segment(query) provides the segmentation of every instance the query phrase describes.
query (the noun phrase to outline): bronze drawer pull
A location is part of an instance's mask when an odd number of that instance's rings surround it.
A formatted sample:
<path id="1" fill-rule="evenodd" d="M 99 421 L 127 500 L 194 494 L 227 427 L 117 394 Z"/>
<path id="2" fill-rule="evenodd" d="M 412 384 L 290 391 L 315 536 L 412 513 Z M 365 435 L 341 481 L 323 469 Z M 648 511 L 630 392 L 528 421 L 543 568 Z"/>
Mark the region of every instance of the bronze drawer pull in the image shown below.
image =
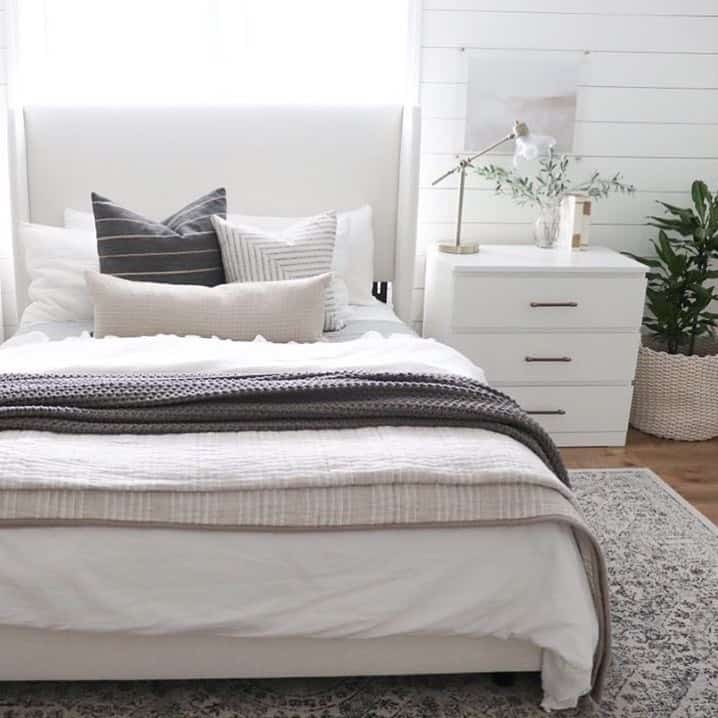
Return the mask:
<path id="1" fill-rule="evenodd" d="M 526 413 L 530 415 L 555 415 L 562 416 L 566 414 L 566 411 L 562 409 L 557 409 L 555 410 L 527 410 Z"/>
<path id="2" fill-rule="evenodd" d="M 551 357 L 546 357 L 526 356 L 524 361 L 529 363 L 536 362 L 560 362 L 567 363 L 572 361 L 572 358 L 567 356 Z"/>
<path id="3" fill-rule="evenodd" d="M 530 302 L 530 307 L 535 308 L 554 308 L 567 307 L 574 308 L 578 307 L 578 302 L 535 302 Z"/>

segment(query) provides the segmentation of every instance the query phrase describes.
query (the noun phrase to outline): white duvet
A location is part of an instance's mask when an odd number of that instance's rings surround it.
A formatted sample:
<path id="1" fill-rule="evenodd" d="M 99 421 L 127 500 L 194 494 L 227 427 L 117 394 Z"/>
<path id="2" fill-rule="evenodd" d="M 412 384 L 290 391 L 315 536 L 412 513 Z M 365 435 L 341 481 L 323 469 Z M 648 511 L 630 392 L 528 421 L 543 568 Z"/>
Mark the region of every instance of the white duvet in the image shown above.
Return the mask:
<path id="1" fill-rule="evenodd" d="M 589 688 L 598 626 L 582 563 L 570 530 L 557 524 L 507 528 L 401 529 L 321 533 L 214 532 L 125 528 L 29 528 L 0 530 L 0 624 L 41 628 L 157 634 L 194 631 L 250 637 L 378 637 L 398 635 L 444 635 L 513 637 L 527 640 L 544 649 L 542 671 L 546 708 L 571 707 Z M 255 372 L 361 368 L 453 373 L 483 380 L 483 373 L 463 356 L 439 343 L 405 335 L 384 338 L 374 333 L 342 344 L 276 345 L 259 340 L 245 343 L 196 338 L 158 337 L 131 339 L 76 337 L 49 344 L 30 332 L 0 349 L 0 377 L 3 372 Z M 140 481 L 182 467 L 212 469 L 214 459 L 227 461 L 232 434 L 198 434 L 191 437 L 82 437 L 29 432 L 0 432 L 0 472 L 31 471 L 42 482 L 42 472 L 83 465 L 85 473 L 92 457 L 103 466 L 103 481 L 112 480 L 108 466 Z M 471 433 L 475 451 L 485 452 L 487 465 L 504 462 L 501 471 L 548 472 L 538 459 L 512 439 L 480 430 L 462 430 Z M 384 427 L 381 431 L 387 442 L 428 441 L 426 430 Z M 364 429 L 336 431 L 336 442 L 365 441 Z M 257 439 L 281 444 L 267 434 Z"/>
<path id="2" fill-rule="evenodd" d="M 245 374 L 281 371 L 348 369 L 398 370 L 422 372 L 453 373 L 484 381 L 484 372 L 460 353 L 441 343 L 404 334 L 395 334 L 386 338 L 375 332 L 368 332 L 356 340 L 337 343 L 326 342 L 277 344 L 268 342 L 260 337 L 251 342 L 162 335 L 152 337 L 92 339 L 88 333 L 51 343 L 42 332 L 28 332 L 12 339 L 0 346 L 0 373 L 25 372 L 141 373 L 154 372 L 240 372 Z"/>

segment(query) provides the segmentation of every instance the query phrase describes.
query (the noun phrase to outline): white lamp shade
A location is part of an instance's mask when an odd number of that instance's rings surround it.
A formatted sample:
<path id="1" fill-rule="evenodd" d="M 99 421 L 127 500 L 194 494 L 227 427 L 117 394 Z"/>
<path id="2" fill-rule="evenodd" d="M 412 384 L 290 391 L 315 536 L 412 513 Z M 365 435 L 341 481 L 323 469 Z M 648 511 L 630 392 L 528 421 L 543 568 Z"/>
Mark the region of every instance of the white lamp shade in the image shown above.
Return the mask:
<path id="1" fill-rule="evenodd" d="M 541 156 L 545 156 L 556 144 L 556 139 L 550 136 L 534 134 L 529 132 L 526 136 L 516 136 L 513 160 L 514 167 L 518 164 L 519 160 L 533 160 Z"/>

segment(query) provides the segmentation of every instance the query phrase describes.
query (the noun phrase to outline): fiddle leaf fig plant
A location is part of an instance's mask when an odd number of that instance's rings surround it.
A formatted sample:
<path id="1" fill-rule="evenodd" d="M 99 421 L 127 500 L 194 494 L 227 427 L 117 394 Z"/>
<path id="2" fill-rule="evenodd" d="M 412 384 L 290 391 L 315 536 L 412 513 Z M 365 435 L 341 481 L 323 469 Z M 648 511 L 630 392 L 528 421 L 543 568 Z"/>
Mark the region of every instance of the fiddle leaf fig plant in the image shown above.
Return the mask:
<path id="1" fill-rule="evenodd" d="M 671 354 L 683 353 L 689 355 L 695 354 L 697 338 L 714 335 L 718 324 L 718 313 L 712 310 L 712 305 L 718 298 L 715 282 L 718 278 L 718 272 L 712 265 L 718 258 L 718 196 L 711 193 L 703 181 L 695 180 L 690 191 L 694 207 L 682 208 L 659 201 L 668 216 L 651 216 L 647 225 L 658 228 L 658 238 L 652 242 L 656 257 L 633 257 L 649 267 L 647 294 L 647 314 L 643 324 L 654 334 L 657 341 Z"/>

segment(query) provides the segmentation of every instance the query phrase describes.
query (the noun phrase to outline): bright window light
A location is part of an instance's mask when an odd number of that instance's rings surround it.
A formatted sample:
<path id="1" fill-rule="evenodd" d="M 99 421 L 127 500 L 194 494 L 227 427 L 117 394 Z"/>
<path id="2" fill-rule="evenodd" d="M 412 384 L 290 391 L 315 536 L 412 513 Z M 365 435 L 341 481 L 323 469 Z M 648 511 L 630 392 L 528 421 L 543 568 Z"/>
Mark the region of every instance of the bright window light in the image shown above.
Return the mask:
<path id="1" fill-rule="evenodd" d="M 403 102 L 407 94 L 407 54 L 408 0 L 121 0 L 18 0 L 18 25 L 19 73 L 23 102 L 60 103 L 219 103 L 223 102 L 290 103 L 376 103 Z"/>

